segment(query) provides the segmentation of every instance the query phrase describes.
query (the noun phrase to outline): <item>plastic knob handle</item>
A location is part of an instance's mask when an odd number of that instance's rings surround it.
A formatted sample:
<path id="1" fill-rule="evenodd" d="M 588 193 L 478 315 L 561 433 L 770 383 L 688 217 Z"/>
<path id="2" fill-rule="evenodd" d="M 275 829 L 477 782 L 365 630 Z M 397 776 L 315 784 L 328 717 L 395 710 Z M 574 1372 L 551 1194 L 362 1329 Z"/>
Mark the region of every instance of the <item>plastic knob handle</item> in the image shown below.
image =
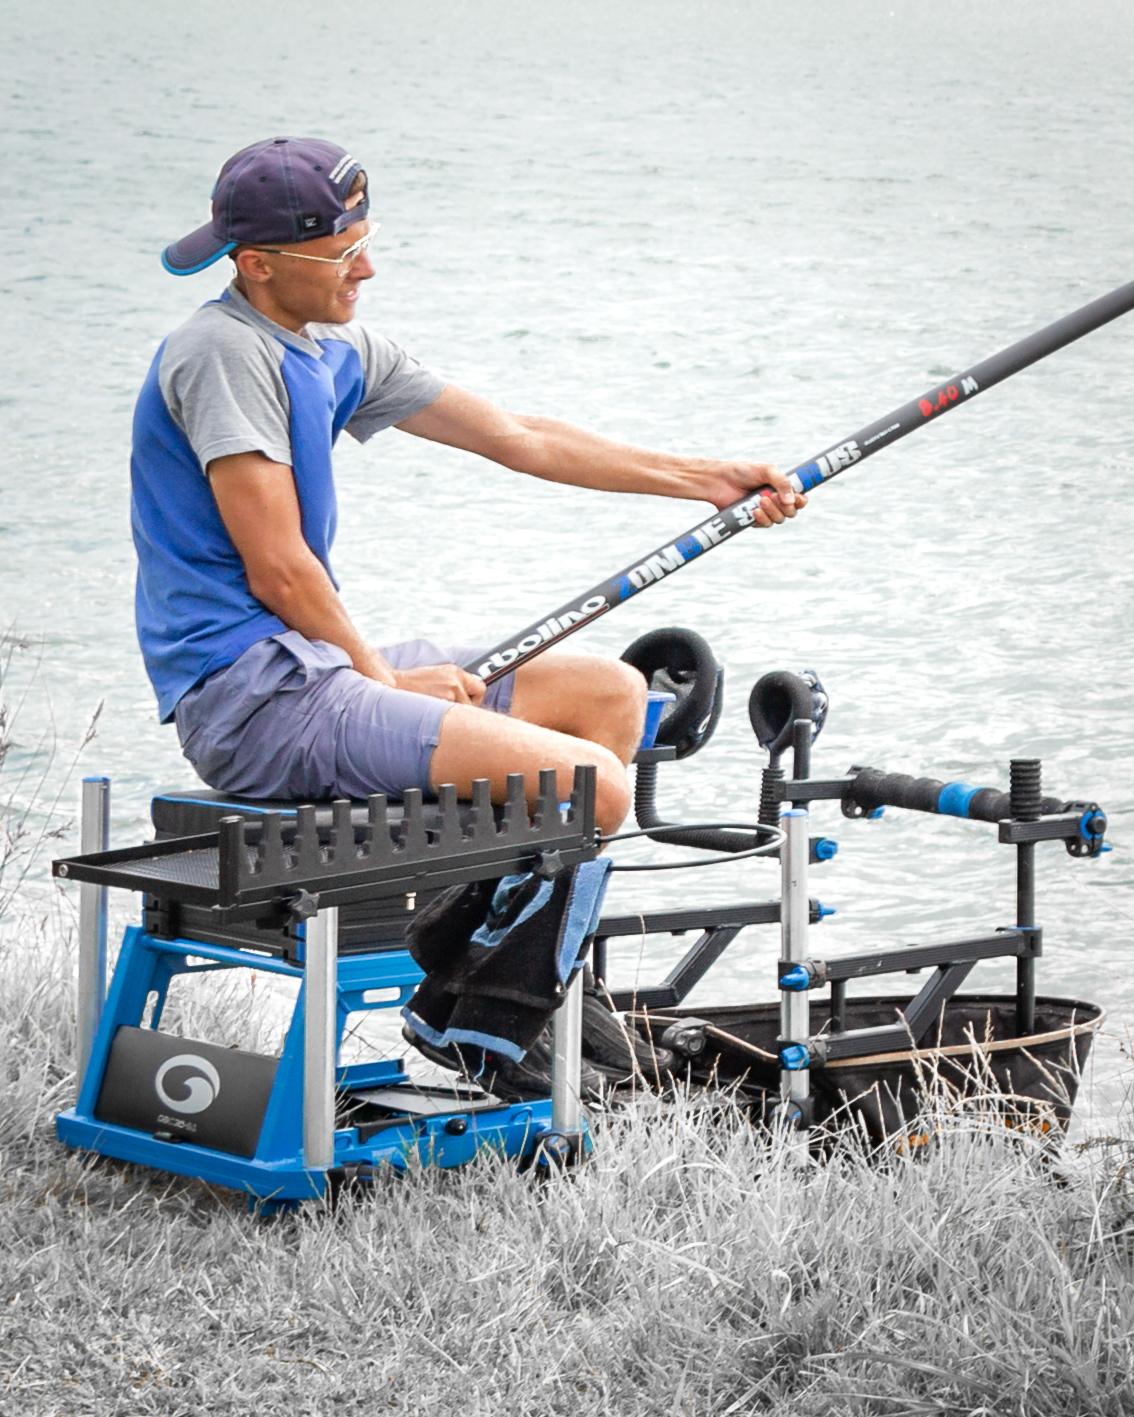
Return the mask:
<path id="1" fill-rule="evenodd" d="M 809 972 L 803 965 L 797 965 L 781 976 L 779 983 L 781 990 L 803 991 L 809 988 L 811 980 Z"/>
<path id="2" fill-rule="evenodd" d="M 839 847 L 837 841 L 821 837 L 817 842 L 815 848 L 815 856 L 818 861 L 826 861 L 832 859 L 837 855 Z"/>
<path id="3" fill-rule="evenodd" d="M 784 1047 L 780 1052 L 780 1059 L 782 1067 L 788 1071 L 798 1071 L 806 1069 L 809 1065 L 810 1058 L 808 1049 L 804 1045 L 792 1044 Z"/>

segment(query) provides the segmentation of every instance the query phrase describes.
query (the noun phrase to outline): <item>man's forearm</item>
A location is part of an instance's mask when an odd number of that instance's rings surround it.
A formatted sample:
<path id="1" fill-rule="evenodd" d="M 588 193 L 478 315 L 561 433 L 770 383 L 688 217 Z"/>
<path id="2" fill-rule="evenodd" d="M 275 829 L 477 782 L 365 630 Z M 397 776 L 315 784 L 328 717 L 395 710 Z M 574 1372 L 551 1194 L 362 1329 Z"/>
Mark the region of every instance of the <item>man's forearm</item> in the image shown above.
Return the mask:
<path id="1" fill-rule="evenodd" d="M 258 600 L 285 624 L 311 640 L 321 640 L 337 646 L 349 655 L 353 666 L 358 672 L 389 686 L 395 686 L 394 673 L 381 654 L 368 644 L 353 624 L 323 566 L 312 553 L 303 563 L 263 574 L 250 588 Z"/>
<path id="2" fill-rule="evenodd" d="M 542 416 L 510 413 L 468 391 L 449 385 L 431 405 L 397 425 L 406 432 L 479 454 L 511 469 L 551 481 L 601 490 L 638 493 L 707 501 L 720 508 L 729 505 L 745 493 L 768 484 L 775 487 L 781 510 L 758 513 L 756 521 L 781 520 L 804 502 L 772 465 L 748 460 L 720 460 L 678 455 L 618 442 L 574 425 Z"/>
<path id="3" fill-rule="evenodd" d="M 599 490 L 643 493 L 688 499 L 700 496 L 709 501 L 714 475 L 720 464 L 712 460 L 681 456 L 622 443 L 568 423 L 537 415 L 512 415 L 524 428 L 526 436 L 507 440 L 506 464 L 515 470 L 544 479 Z"/>

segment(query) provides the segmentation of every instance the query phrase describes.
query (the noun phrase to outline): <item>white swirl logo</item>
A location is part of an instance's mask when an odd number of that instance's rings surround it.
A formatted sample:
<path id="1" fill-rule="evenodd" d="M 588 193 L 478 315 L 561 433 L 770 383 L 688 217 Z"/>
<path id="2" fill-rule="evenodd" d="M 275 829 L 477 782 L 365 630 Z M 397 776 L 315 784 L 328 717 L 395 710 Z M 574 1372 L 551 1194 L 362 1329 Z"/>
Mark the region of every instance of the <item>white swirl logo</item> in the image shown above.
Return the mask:
<path id="1" fill-rule="evenodd" d="M 174 1111 L 184 1114 L 194 1114 L 203 1111 L 212 1104 L 220 1090 L 220 1079 L 217 1070 L 209 1061 L 198 1055 L 184 1054 L 169 1058 L 162 1064 L 154 1078 L 155 1089 L 163 1104 Z M 197 1070 L 198 1075 L 189 1077 L 179 1084 L 188 1090 L 188 1096 L 179 1100 L 170 1097 L 163 1085 L 166 1075 L 176 1067 L 189 1067 Z"/>

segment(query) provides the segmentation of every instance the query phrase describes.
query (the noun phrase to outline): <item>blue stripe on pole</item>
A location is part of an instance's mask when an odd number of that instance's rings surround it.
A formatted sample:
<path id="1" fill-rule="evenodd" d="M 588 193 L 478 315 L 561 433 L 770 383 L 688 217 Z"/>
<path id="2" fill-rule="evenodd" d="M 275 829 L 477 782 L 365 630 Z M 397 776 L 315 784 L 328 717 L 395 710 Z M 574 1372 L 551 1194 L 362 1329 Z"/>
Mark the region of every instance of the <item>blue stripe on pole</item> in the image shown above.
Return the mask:
<path id="1" fill-rule="evenodd" d="M 961 782 L 945 784 L 938 797 L 936 811 L 941 814 L 964 818 L 969 817 L 969 805 L 973 797 L 980 789 Z"/>

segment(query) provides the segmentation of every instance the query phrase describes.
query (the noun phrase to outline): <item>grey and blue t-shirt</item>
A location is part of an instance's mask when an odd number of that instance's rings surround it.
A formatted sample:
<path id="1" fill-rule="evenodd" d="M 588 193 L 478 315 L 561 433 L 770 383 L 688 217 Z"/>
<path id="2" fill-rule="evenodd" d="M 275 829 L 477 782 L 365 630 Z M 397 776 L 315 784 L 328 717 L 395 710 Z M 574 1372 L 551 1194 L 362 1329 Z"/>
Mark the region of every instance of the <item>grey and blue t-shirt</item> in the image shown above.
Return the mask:
<path id="1" fill-rule="evenodd" d="M 293 469 L 305 541 L 333 578 L 329 557 L 337 523 L 331 453 L 343 428 L 361 441 L 432 404 L 446 384 L 392 342 L 358 325 L 308 325 L 305 334 L 294 334 L 264 317 L 231 285 L 221 298 L 202 307 L 160 346 L 138 399 L 134 422 L 132 466 L 132 525 L 139 561 L 136 597 L 137 632 L 163 723 L 171 718 L 179 698 L 211 674 L 232 663 L 255 642 L 288 629 L 250 591 L 241 559 L 221 520 L 204 471 L 212 460 L 239 452 L 256 451 Z"/>

